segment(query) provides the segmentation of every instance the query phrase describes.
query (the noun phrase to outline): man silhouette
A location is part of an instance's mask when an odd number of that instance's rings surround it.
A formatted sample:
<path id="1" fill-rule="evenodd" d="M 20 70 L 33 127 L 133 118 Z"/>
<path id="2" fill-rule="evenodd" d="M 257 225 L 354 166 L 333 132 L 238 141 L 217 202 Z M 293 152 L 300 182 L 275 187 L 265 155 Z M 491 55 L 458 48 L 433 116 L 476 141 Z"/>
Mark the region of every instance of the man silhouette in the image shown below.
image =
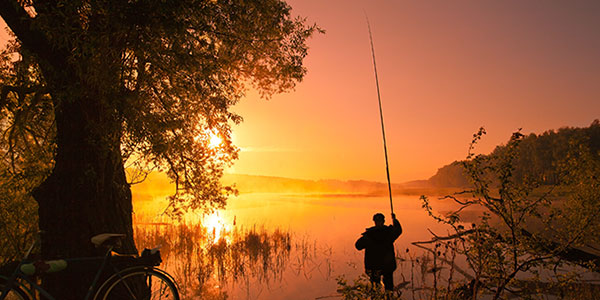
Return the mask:
<path id="1" fill-rule="evenodd" d="M 356 249 L 361 250 L 365 249 L 364 261 L 366 274 L 369 276 L 371 282 L 376 285 L 380 284 L 382 277 L 384 286 L 386 291 L 393 291 L 394 284 L 393 281 L 393 273 L 396 268 L 396 264 L 394 246 L 394 242 L 402 233 L 402 228 L 394 213 L 392 214 L 393 225 L 388 226 L 384 225 L 385 221 L 385 216 L 381 213 L 376 213 L 373 217 L 375 226 L 368 228 L 356 242 L 355 245 Z"/>

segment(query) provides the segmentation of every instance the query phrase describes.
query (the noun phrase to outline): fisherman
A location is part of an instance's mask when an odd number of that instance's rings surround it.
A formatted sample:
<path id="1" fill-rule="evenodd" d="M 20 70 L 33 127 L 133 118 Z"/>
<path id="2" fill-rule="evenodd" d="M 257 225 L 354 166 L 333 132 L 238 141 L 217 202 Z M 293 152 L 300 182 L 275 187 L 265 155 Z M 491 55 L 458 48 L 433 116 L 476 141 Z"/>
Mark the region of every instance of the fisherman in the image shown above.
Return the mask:
<path id="1" fill-rule="evenodd" d="M 383 283 L 386 291 L 393 291 L 394 284 L 393 281 L 393 273 L 396 268 L 396 263 L 394 247 L 394 242 L 402 233 L 402 228 L 394 213 L 392 215 L 393 225 L 388 226 L 384 225 L 385 221 L 385 216 L 381 213 L 376 213 L 373 217 L 375 226 L 368 228 L 356 242 L 355 245 L 356 249 L 361 250 L 365 249 L 364 263 L 365 265 L 365 271 L 374 285 L 379 285 L 383 276 Z"/>

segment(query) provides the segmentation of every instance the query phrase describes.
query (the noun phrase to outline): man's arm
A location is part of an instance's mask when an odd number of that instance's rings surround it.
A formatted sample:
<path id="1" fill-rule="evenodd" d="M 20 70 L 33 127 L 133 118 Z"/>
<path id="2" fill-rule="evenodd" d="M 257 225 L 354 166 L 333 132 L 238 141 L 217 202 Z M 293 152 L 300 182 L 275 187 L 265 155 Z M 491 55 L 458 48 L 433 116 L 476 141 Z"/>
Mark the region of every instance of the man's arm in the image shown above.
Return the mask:
<path id="1" fill-rule="evenodd" d="M 402 233 L 402 228 L 394 213 L 392 213 L 392 219 L 393 223 L 392 227 L 393 231 L 393 238 L 394 240 L 398 238 Z"/>

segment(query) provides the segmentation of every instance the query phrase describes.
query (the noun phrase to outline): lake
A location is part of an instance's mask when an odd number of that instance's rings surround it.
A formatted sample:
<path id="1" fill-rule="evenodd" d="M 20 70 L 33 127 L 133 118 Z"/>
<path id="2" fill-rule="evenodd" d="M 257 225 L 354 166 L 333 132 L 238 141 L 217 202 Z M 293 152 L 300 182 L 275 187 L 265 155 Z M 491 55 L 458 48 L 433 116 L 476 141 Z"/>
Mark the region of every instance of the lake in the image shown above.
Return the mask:
<path id="1" fill-rule="evenodd" d="M 188 214 L 185 219 L 190 223 L 202 222 L 208 233 L 213 235 L 214 244 L 222 233 L 234 230 L 251 230 L 255 228 L 268 232 L 279 230 L 289 233 L 289 250 L 280 251 L 276 264 L 262 262 L 263 266 L 260 272 L 248 269 L 242 275 L 224 275 L 228 280 L 219 280 L 217 274 L 212 273 L 212 288 L 218 290 L 215 295 L 227 295 L 229 299 L 317 299 L 336 298 L 338 285 L 336 278 L 343 275 L 349 282 L 359 277 L 363 272 L 363 252 L 355 249 L 353 245 L 365 228 L 373 226 L 372 215 L 380 211 L 386 215 L 386 225 L 391 223 L 389 199 L 385 197 L 370 197 L 350 195 L 264 194 L 243 194 L 229 200 L 227 208 L 207 216 Z M 394 200 L 394 210 L 403 228 L 403 233 L 395 243 L 396 250 L 399 256 L 406 256 L 406 248 L 412 256 L 422 255 L 423 251 L 411 245 L 411 242 L 429 240 L 431 236 L 430 230 L 442 235 L 447 233 L 446 228 L 427 215 L 418 196 L 396 196 Z M 410 281 L 406 277 L 412 272 L 407 269 L 407 262 L 400 262 L 395 275 L 395 283 Z M 175 272 L 181 273 L 182 266 L 175 268 L 178 264 L 166 259 L 163 266 Z M 437 210 L 442 211 L 450 208 L 449 203 L 432 199 Z M 250 254 L 250 259 L 258 260 L 259 256 Z M 236 264 L 236 259 L 243 260 L 234 256 L 232 264 Z M 201 249 L 193 251 L 205 251 Z"/>

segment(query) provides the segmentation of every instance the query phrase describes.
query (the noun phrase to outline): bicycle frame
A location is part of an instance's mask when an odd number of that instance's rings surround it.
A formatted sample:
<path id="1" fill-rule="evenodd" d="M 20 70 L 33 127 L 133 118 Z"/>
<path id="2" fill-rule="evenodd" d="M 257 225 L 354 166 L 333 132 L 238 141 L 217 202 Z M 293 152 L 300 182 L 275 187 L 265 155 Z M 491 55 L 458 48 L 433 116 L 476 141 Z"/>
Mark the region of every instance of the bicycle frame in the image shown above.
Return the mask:
<path id="1" fill-rule="evenodd" d="M 16 287 L 23 289 L 30 295 L 35 297 L 35 291 L 38 292 L 49 300 L 56 300 L 56 298 L 51 295 L 39 285 L 37 284 L 35 279 L 21 271 L 21 266 L 27 263 L 27 259 L 35 243 L 34 243 L 27 253 L 24 259 L 17 266 L 11 276 L 7 278 L 1 275 L 0 276 L 1 279 L 5 279 L 5 285 L 0 294 L 0 300 L 4 300 L 7 296 L 11 288 Z M 110 247 L 104 257 L 89 257 L 65 259 L 65 260 L 69 266 L 69 263 L 77 264 L 78 262 L 93 261 L 98 261 L 102 260 L 102 262 L 92 281 L 84 299 L 85 300 L 89 300 L 91 297 L 97 285 L 101 275 L 105 270 L 112 256 L 111 254 L 113 247 Z M 32 287 L 31 289 L 21 282 L 18 279 L 25 281 L 28 285 Z"/>

